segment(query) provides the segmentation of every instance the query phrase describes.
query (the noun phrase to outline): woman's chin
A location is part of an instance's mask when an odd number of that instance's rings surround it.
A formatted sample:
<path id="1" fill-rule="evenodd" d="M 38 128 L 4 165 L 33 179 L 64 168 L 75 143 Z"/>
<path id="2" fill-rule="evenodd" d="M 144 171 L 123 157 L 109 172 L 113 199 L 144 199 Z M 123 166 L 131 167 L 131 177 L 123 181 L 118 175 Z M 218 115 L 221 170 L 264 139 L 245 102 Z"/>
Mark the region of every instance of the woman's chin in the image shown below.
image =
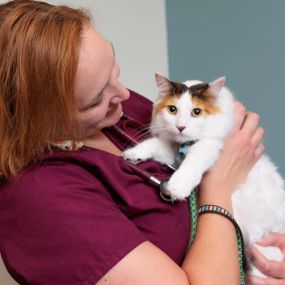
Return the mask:
<path id="1" fill-rule="evenodd" d="M 92 136 L 104 128 L 113 126 L 114 125 L 120 120 L 122 113 L 122 107 L 120 103 L 116 105 L 111 109 L 107 112 L 105 118 L 101 120 L 98 124 L 93 125 L 89 125 L 85 130 L 84 133 L 84 137 L 88 137 Z"/>

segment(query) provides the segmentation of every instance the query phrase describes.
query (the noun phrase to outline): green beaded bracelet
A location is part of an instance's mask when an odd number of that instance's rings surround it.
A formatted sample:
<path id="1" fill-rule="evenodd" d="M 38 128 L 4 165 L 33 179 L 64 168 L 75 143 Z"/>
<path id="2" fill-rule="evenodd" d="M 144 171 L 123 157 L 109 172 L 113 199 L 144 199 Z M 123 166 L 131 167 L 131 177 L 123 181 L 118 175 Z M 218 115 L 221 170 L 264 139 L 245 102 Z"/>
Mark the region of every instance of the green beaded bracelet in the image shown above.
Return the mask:
<path id="1" fill-rule="evenodd" d="M 244 270 L 246 263 L 246 261 L 244 251 L 244 245 L 243 236 L 240 227 L 232 216 L 232 214 L 227 210 L 221 207 L 214 205 L 203 205 L 198 208 L 198 215 L 206 214 L 208 213 L 212 213 L 224 216 L 226 218 L 235 226 L 237 238 L 238 246 L 239 261 L 241 278 L 240 285 L 245 285 L 245 275 Z"/>

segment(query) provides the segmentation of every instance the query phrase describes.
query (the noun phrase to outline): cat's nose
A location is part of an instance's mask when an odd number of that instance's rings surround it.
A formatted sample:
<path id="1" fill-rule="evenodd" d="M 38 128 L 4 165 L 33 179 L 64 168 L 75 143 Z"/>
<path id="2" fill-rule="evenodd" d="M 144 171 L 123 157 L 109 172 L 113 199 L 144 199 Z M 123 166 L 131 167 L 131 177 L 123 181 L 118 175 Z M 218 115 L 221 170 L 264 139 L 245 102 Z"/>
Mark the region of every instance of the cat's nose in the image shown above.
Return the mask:
<path id="1" fill-rule="evenodd" d="M 177 128 L 181 133 L 185 128 L 185 126 L 177 126 Z"/>

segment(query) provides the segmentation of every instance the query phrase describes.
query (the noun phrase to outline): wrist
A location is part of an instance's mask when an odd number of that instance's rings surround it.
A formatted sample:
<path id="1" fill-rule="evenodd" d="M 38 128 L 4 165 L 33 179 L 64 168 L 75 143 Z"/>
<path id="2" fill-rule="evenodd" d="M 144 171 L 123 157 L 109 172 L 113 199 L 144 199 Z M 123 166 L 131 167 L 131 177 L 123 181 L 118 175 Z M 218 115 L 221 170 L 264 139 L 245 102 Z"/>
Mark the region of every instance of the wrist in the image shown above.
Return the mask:
<path id="1" fill-rule="evenodd" d="M 233 217 L 233 216 L 227 209 L 220 207 L 216 205 L 203 205 L 198 208 L 198 215 L 200 216 L 206 214 L 214 214 L 222 216 L 232 223 L 232 224 L 235 228 L 236 232 L 238 246 L 238 250 L 240 267 L 241 280 L 241 284 L 245 284 L 245 266 L 246 262 L 244 250 L 244 242 L 241 230 L 239 226 Z"/>
<path id="2" fill-rule="evenodd" d="M 233 215 L 233 210 L 232 206 L 231 195 L 232 191 L 230 186 L 226 186 L 224 185 L 219 187 L 215 186 L 207 188 L 206 188 L 202 185 L 201 189 L 200 187 L 199 189 L 199 193 L 198 206 L 209 204 L 217 205 L 226 209 L 232 213 Z"/>

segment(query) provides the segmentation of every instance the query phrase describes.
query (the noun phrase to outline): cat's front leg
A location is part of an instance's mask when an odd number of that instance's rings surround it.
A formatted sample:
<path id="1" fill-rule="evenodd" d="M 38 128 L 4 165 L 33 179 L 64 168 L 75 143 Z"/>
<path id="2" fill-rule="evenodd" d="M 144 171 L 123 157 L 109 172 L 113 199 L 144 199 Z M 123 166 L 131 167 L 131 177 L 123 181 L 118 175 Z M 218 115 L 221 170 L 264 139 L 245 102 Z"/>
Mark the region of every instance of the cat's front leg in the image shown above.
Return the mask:
<path id="1" fill-rule="evenodd" d="M 180 166 L 175 172 L 170 179 L 167 186 L 167 190 L 170 192 L 170 196 L 175 200 L 182 200 L 189 196 L 191 192 L 200 182 L 204 173 L 212 166 L 219 157 L 219 153 L 223 145 L 222 140 L 214 139 L 203 139 L 191 146 L 184 160 Z"/>
<path id="2" fill-rule="evenodd" d="M 153 159 L 163 164 L 173 164 L 174 162 L 174 153 L 170 144 L 164 141 L 163 141 L 157 137 L 153 137 L 153 138 L 148 139 L 140 143 L 134 147 L 127 150 L 123 152 L 123 155 L 124 159 L 128 160 L 134 163 L 136 163 L 150 159 Z"/>

